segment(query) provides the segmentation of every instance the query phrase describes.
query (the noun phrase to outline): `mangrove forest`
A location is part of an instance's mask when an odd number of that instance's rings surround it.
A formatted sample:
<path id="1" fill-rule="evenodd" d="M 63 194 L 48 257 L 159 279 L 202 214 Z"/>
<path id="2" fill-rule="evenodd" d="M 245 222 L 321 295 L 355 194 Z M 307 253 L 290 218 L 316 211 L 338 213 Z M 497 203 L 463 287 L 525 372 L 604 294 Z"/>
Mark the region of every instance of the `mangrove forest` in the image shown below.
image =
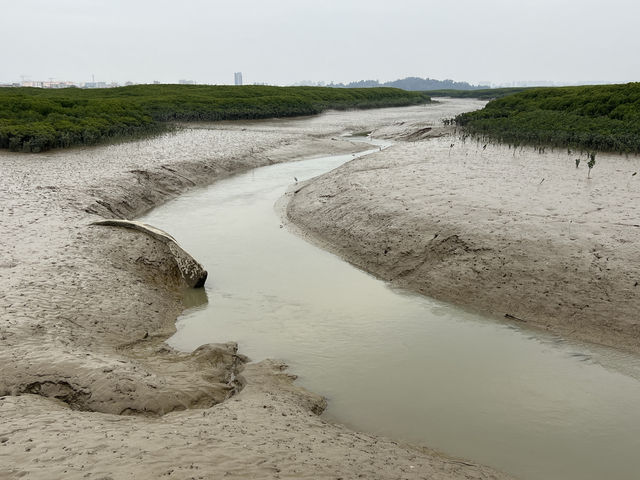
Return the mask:
<path id="1" fill-rule="evenodd" d="M 574 148 L 584 151 L 603 151 L 623 153 L 640 153 L 640 83 L 629 84 L 568 87 L 534 88 L 493 100 L 481 110 L 460 114 L 455 119 L 456 124 L 462 127 L 465 133 L 513 145 L 526 145 Z"/>
<path id="2" fill-rule="evenodd" d="M 411 92 L 393 88 L 365 88 L 339 89 L 324 87 L 224 86 L 190 85 L 137 85 L 125 87 L 104 89 L 77 89 L 0 88 L 0 148 L 26 152 L 39 152 L 55 148 L 64 148 L 77 145 L 93 145 L 109 140 L 159 133 L 167 130 L 174 121 L 212 121 L 301 116 L 317 114 L 329 109 L 356 109 L 414 105 L 430 102 L 429 96 L 419 92 Z"/>
<path id="3" fill-rule="evenodd" d="M 423 92 L 431 97 L 469 98 L 473 98 L 478 99 L 489 100 L 502 97 L 527 90 L 532 87 L 506 87 L 502 88 L 491 88 L 483 89 L 465 90 L 449 89 L 429 90 Z"/>

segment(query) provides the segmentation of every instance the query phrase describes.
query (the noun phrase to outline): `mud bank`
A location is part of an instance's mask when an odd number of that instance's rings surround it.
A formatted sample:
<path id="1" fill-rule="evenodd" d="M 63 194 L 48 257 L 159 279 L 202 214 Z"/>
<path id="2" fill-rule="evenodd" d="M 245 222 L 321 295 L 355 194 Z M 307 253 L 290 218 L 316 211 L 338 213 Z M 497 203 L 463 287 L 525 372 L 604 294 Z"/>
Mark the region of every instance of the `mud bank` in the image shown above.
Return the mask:
<path id="1" fill-rule="evenodd" d="M 181 290 L 186 287 L 169 245 L 138 231 L 91 225 L 100 218 L 133 218 L 137 214 L 189 188 L 207 184 L 232 173 L 273 161 L 264 152 L 277 154 L 282 145 L 297 139 L 277 134 L 254 136 L 241 132 L 206 130 L 185 130 L 172 137 L 105 148 L 54 153 L 46 156 L 2 155 L 0 162 L 3 173 L 3 271 L 3 313 L 1 362 L 4 366 L 0 387 L 1 394 L 34 393 L 64 401 L 74 409 L 116 414 L 129 413 L 157 415 L 180 409 L 211 406 L 229 397 L 241 386 L 237 376 L 244 361 L 233 343 L 220 344 L 186 355 L 171 350 L 162 342 L 175 331 L 174 321 L 181 310 Z M 300 149 L 312 155 L 316 148 L 342 150 L 357 148 L 347 142 L 309 142 L 299 137 Z M 220 151 L 207 153 L 200 161 L 189 161 L 187 157 L 209 145 L 220 145 Z M 183 158 L 162 158 L 173 143 L 184 147 Z M 194 149 L 186 143 L 201 141 Z"/>
<path id="2" fill-rule="evenodd" d="M 184 281 L 167 245 L 139 231 L 89 225 L 103 218 L 129 219 L 181 192 L 249 168 L 311 155 L 357 151 L 364 147 L 333 137 L 347 131 L 389 124 L 402 117 L 420 120 L 441 114 L 423 107 L 328 114 L 312 119 L 195 126 L 157 139 L 104 147 L 33 155 L 0 154 L 0 204 L 2 211 L 0 254 L 0 365 L 0 417 L 0 478 L 100 477 L 105 478 L 208 478 L 224 475 L 240 478 L 358 478 L 505 478 L 492 470 L 325 423 L 316 416 L 325 407 L 323 399 L 294 385 L 282 365 L 270 361 L 250 365 L 228 338 L 185 355 L 169 348 L 163 341 L 175 331 L 175 320 L 180 311 Z M 449 105 L 454 110 L 468 110 L 470 102 Z"/>
<path id="3" fill-rule="evenodd" d="M 512 150 L 505 146 L 484 145 L 468 140 L 464 142 L 446 130 L 432 129 L 426 139 L 400 143 L 390 149 L 351 162 L 291 192 L 286 212 L 288 218 L 318 241 L 356 265 L 395 284 L 438 298 L 460 304 L 501 318 L 571 337 L 636 353 L 640 353 L 640 266 L 636 257 L 640 233 L 637 203 L 639 158 L 600 154 L 589 179 L 584 162 L 576 169 L 575 156 L 559 151 L 541 154 L 529 149 Z M 387 135 L 395 129 L 387 127 L 373 134 Z"/>

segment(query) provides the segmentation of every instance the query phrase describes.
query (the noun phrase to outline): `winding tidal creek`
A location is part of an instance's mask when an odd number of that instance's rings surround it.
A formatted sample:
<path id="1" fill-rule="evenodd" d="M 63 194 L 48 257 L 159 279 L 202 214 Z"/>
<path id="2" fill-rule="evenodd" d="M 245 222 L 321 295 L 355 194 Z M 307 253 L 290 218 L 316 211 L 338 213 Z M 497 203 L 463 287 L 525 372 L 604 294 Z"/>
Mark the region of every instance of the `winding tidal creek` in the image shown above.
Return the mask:
<path id="1" fill-rule="evenodd" d="M 185 352 L 209 342 L 238 341 L 240 351 L 255 361 L 267 358 L 284 359 L 303 386 L 328 398 L 329 405 L 324 417 L 359 430 L 385 435 L 396 440 L 425 445 L 449 454 L 489 465 L 524 479 L 636 479 L 640 471 L 640 364 L 636 357 L 535 332 L 392 287 L 284 229 L 273 205 L 292 183 L 317 176 L 353 158 L 350 154 L 268 166 L 220 181 L 205 189 L 195 190 L 150 212 L 140 220 L 168 231 L 208 269 L 210 275 L 205 290 L 190 292 L 189 309 L 178 319 L 177 332 L 168 343 Z"/>

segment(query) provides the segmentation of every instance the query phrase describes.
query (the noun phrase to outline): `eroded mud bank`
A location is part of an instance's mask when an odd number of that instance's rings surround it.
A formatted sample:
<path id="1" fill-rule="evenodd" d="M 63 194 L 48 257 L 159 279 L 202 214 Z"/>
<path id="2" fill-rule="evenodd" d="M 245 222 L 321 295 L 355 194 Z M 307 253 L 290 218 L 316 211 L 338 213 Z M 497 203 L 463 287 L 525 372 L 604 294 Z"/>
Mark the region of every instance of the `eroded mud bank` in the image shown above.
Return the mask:
<path id="1" fill-rule="evenodd" d="M 393 283 L 439 298 L 560 334 L 636 353 L 640 352 L 640 265 L 636 260 L 640 233 L 637 205 L 639 158 L 601 154 L 589 179 L 584 162 L 576 169 L 575 156 L 563 151 L 538 153 L 531 149 L 510 149 L 505 146 L 485 145 L 451 136 L 438 137 L 437 128 L 428 134 L 437 138 L 400 143 L 395 147 L 349 163 L 295 190 L 286 213 L 295 224 L 353 263 Z M 389 134 L 389 127 L 378 133 Z"/>
<path id="2" fill-rule="evenodd" d="M 0 299 L 0 362 L 2 366 L 0 410 L 4 427 L 0 435 L 1 475 L 32 478 L 100 476 L 154 478 L 164 474 L 177 478 L 206 478 L 215 475 L 268 478 L 364 477 L 391 478 L 504 478 L 492 470 L 331 425 L 316 417 L 324 406 L 321 398 L 294 385 L 282 366 L 269 361 L 243 368 L 246 361 L 232 342 L 205 346 L 191 354 L 176 353 L 163 342 L 175 329 L 175 320 L 181 309 L 182 278 L 166 245 L 138 231 L 89 226 L 101 218 L 131 218 L 179 193 L 251 167 L 313 155 L 355 151 L 362 147 L 334 137 L 346 131 L 375 127 L 409 119 L 430 122 L 446 113 L 477 107 L 475 102 L 455 102 L 450 105 L 336 113 L 309 119 L 191 127 L 161 138 L 105 147 L 32 155 L 0 154 L 0 196 L 2 209 Z M 245 388 L 230 400 L 224 401 L 246 384 Z"/>

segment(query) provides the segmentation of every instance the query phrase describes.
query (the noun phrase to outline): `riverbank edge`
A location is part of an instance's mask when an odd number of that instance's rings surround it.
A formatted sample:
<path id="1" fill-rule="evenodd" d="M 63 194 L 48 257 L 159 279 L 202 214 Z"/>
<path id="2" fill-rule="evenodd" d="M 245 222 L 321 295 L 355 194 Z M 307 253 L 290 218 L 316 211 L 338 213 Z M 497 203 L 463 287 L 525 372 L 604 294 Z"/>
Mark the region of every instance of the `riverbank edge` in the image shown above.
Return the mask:
<path id="1" fill-rule="evenodd" d="M 223 178 L 265 165 L 307 157 L 352 152 L 367 149 L 367 145 L 351 145 L 346 151 L 335 147 L 336 143 L 328 137 L 319 143 L 315 138 L 305 147 L 303 142 L 295 143 L 295 149 L 287 148 L 285 153 L 269 150 L 257 154 L 247 163 L 241 163 L 232 168 L 193 163 L 167 163 L 155 170 L 132 170 L 126 185 L 114 190 L 106 186 L 89 188 L 85 193 L 99 199 L 87 205 L 82 199 L 76 199 L 76 207 L 84 208 L 86 224 L 80 227 L 86 234 L 82 246 L 92 249 L 97 243 L 106 241 L 111 249 L 130 248 L 141 254 L 149 247 L 158 248 L 147 241 L 139 244 L 140 234 L 117 230 L 108 232 L 87 226 L 90 220 L 102 218 L 133 218 L 191 189 L 203 187 Z M 42 421 L 49 431 L 54 432 L 53 424 L 68 432 L 69 422 L 78 425 L 74 430 L 77 434 L 88 429 L 90 424 L 108 425 L 112 422 L 101 414 L 93 412 L 74 412 L 62 403 L 40 398 L 49 395 L 41 391 L 32 402 L 28 394 L 0 397 L 0 408 L 5 412 L 19 411 L 30 426 L 26 429 L 16 414 L 6 418 L 11 424 L 16 423 L 16 432 L 24 432 L 3 440 L 3 453 L 11 459 L 0 473 L 21 478 L 29 462 L 28 455 L 18 453 L 21 442 L 31 442 L 29 428 L 39 430 L 38 421 Z M 175 356 L 172 361 L 185 361 L 187 369 L 198 367 L 198 351 L 193 356 L 172 352 L 163 343 L 175 330 L 175 322 L 181 310 L 180 292 L 183 287 L 175 279 L 174 271 L 161 272 L 154 284 L 159 287 L 154 298 L 147 298 L 167 307 L 156 315 L 152 324 L 144 325 L 144 318 L 139 319 L 140 332 L 123 342 L 121 337 L 104 340 L 122 356 L 138 360 L 169 353 Z M 249 364 L 243 373 L 247 381 L 246 388 L 233 398 L 241 402 L 247 397 L 262 404 L 267 397 L 277 405 L 288 402 L 293 405 L 292 410 L 301 416 L 307 412 L 320 413 L 323 399 L 292 383 L 296 376 L 281 373 L 286 367 L 282 364 L 266 361 L 259 364 Z M 325 436 L 337 435 L 367 442 L 369 448 L 379 443 L 386 449 L 403 451 L 396 464 L 406 464 L 402 469 L 409 478 L 416 478 L 423 471 L 416 466 L 416 471 L 409 470 L 409 462 L 419 465 L 426 463 L 445 478 L 468 478 L 467 473 L 472 472 L 478 478 L 507 478 L 491 469 L 453 459 L 423 448 L 398 446 L 395 442 L 350 431 L 340 426 L 330 425 L 318 419 L 313 421 L 316 428 L 321 428 Z M 61 469 L 61 465 L 49 465 L 47 471 L 37 470 L 31 472 L 31 478 L 45 478 Z M 147 416 L 121 417 L 118 424 L 131 421 L 142 422 L 149 427 L 158 424 Z M 194 415 L 192 409 L 184 412 L 174 412 L 162 417 L 164 423 Z M 234 373 L 236 361 L 244 362 L 248 360 L 235 353 L 234 346 L 222 345 L 223 353 L 233 357 Z M 352 473 L 345 460 L 335 458 L 328 465 L 338 471 Z M 165 262 L 169 255 L 160 248 L 151 260 Z M 61 447 L 59 439 L 55 439 L 46 447 L 50 453 Z M 147 265 L 132 265 L 132 270 L 145 270 L 144 275 L 149 275 L 151 268 Z M 380 473 L 380 478 L 397 478 L 397 470 Z M 315 471 L 308 466 L 301 478 L 312 478 Z M 37 444 L 45 444 L 48 433 L 43 430 Z M 89 432 L 80 436 L 90 446 Z M 186 468 L 176 456 L 177 469 Z M 207 407 L 196 402 L 186 407 Z M 117 469 L 126 468 L 126 462 L 119 462 Z M 278 478 L 262 473 L 259 478 Z M 289 466 L 296 472 L 296 461 Z M 221 410 L 213 406 L 212 415 Z M 104 459 L 100 456 L 96 460 L 96 466 Z M 73 454 L 64 446 L 69 458 Z M 224 409 L 227 402 L 218 403 Z M 345 444 L 341 448 L 349 451 Z M 128 413 L 136 413 L 134 408 Z M 45 468 L 45 461 L 40 468 Z"/>
<path id="2" fill-rule="evenodd" d="M 152 237 L 141 244 L 139 238 L 148 235 L 140 232 L 107 227 L 110 241 L 125 248 L 138 248 L 138 259 L 131 269 L 143 271 L 142 275 L 157 287 L 151 297 L 148 291 L 144 300 L 150 304 L 158 304 L 170 300 L 153 325 L 139 324 L 140 331 L 113 346 L 116 352 L 150 367 L 155 373 L 168 374 L 175 366 L 166 367 L 166 360 L 184 365 L 181 372 L 187 381 L 169 380 L 172 385 L 168 387 L 176 398 L 167 399 L 150 412 L 143 408 L 126 407 L 132 413 L 161 415 L 185 409 L 210 407 L 224 402 L 242 391 L 250 378 L 256 381 L 256 375 L 277 378 L 276 384 L 282 385 L 282 378 L 289 379 L 291 385 L 286 387 L 299 404 L 318 415 L 326 408 L 325 398 L 292 383 L 296 377 L 292 374 L 280 375 L 288 367 L 280 362 L 274 369 L 269 358 L 266 367 L 247 368 L 251 361 L 239 351 L 235 341 L 203 345 L 191 353 L 180 352 L 165 343 L 176 331 L 176 322 L 185 309 L 183 302 L 185 290 L 199 291 L 188 286 L 180 271 L 174 267 L 175 257 L 172 249 Z M 366 145 L 328 135 L 324 138 L 307 138 L 255 152 L 244 158 L 232 159 L 221 169 L 220 165 L 197 162 L 169 162 L 154 170 L 132 170 L 133 181 L 116 190 L 100 192 L 100 199 L 85 207 L 85 212 L 99 220 L 112 219 L 135 220 L 145 213 L 193 189 L 205 188 L 226 178 L 269 165 L 335 154 L 350 154 L 367 149 Z M 207 363 L 214 367 L 212 372 L 198 373 Z M 123 412 L 120 406 L 116 411 L 109 407 L 100 411 L 107 413 Z M 94 221 L 88 224 L 90 229 L 100 228 Z M 184 394 L 177 390 L 186 389 L 187 382 L 193 384 Z M 261 380 L 262 384 L 273 382 Z M 144 392 L 142 398 L 151 394 Z M 215 272 L 208 272 L 215 278 Z"/>
<path id="3" fill-rule="evenodd" d="M 319 180 L 325 177 L 332 177 L 332 181 L 346 183 L 350 172 L 337 169 L 322 176 L 303 182 L 287 192 L 278 202 L 278 212 L 284 225 L 294 233 L 315 245 L 334 254 L 358 268 L 396 287 L 457 305 L 470 311 L 493 318 L 499 322 L 511 323 L 520 327 L 591 345 L 595 348 L 604 348 L 640 357 L 640 341 L 637 334 L 612 329 L 604 320 L 582 328 L 572 325 L 572 312 L 553 317 L 542 315 L 521 317 L 518 313 L 508 309 L 498 301 L 479 301 L 463 291 L 450 288 L 445 291 L 430 284 L 421 275 L 398 278 L 393 274 L 395 256 L 386 257 L 372 251 L 372 244 L 380 244 L 383 238 L 413 236 L 416 232 L 394 230 L 392 236 L 384 223 L 376 223 L 375 219 L 367 218 L 367 226 L 362 218 L 357 218 L 348 229 L 343 225 L 330 225 L 330 218 L 323 218 L 319 210 L 312 213 L 311 202 L 325 197 L 333 201 L 334 195 L 319 186 Z M 409 270 L 418 269 L 429 252 L 404 252 L 415 259 Z M 310 197 L 301 200 L 296 194 L 310 186 L 317 189 Z M 440 130 L 444 136 L 452 134 L 450 129 L 440 128 L 430 132 L 436 138 Z M 469 258 L 457 259 L 452 255 L 447 257 L 448 261 L 460 265 Z M 357 167 L 358 158 L 347 163 L 355 166 L 353 171 L 366 171 L 367 167 Z M 454 224 L 450 229 L 451 238 L 458 240 L 458 233 Z M 487 240 L 477 238 L 477 250 L 481 251 Z M 338 201 L 331 204 L 333 209 L 345 206 Z M 526 278 L 514 278 L 509 279 L 516 285 Z M 640 372 L 628 371 L 627 373 L 637 378 Z M 372 185 L 357 185 L 365 191 Z M 292 213 L 293 206 L 299 207 L 299 211 Z M 373 256 L 377 257 L 375 263 L 368 259 Z M 594 319 L 600 318 L 600 314 L 594 314 Z M 403 215 L 404 211 L 397 211 L 397 215 Z M 435 244 L 433 255 L 439 245 Z M 468 232 L 464 232 L 465 238 L 469 237 Z M 425 137 L 419 141 L 430 141 Z M 456 137 L 450 140 L 455 143 Z M 433 229 L 438 230 L 433 223 Z M 461 248 L 466 248 L 461 242 Z"/>
<path id="4" fill-rule="evenodd" d="M 29 250 L 43 252 L 24 258 L 10 256 L 0 266 L 9 269 L 3 285 L 8 290 L 0 302 L 0 312 L 4 311 L 0 325 L 0 362 L 4 365 L 0 383 L 0 395 L 34 394 L 61 401 L 75 410 L 121 415 L 161 416 L 171 412 L 192 408 L 207 408 L 222 402 L 243 388 L 245 381 L 241 374 L 248 359 L 238 352 L 236 343 L 209 344 L 189 353 L 180 352 L 166 345 L 165 340 L 176 332 L 176 320 L 183 310 L 183 295 L 187 286 L 173 247 L 140 231 L 95 225 L 97 219 L 131 219 L 187 191 L 253 168 L 298 158 L 292 146 L 301 155 L 316 156 L 328 151 L 349 152 L 363 148 L 351 143 L 297 136 L 295 142 L 289 137 L 275 134 L 256 143 L 256 148 L 244 148 L 245 154 L 226 153 L 200 161 L 118 162 L 104 174 L 85 168 L 71 192 L 52 185 L 54 177 L 41 169 L 54 167 L 17 159 L 21 168 L 42 174 L 46 187 L 32 181 L 25 188 L 32 193 L 24 200 L 35 218 L 9 215 L 4 233 L 9 243 L 20 243 L 22 235 L 35 241 Z M 321 411 L 325 402 L 321 397 L 299 389 L 314 411 Z M 48 219 L 47 236 L 42 235 L 41 219 Z M 25 228 L 26 222 L 36 228 Z"/>
<path id="5" fill-rule="evenodd" d="M 240 350 L 237 356 L 241 365 L 238 369 L 234 363 L 233 375 L 237 375 L 237 387 L 228 398 L 217 405 L 222 405 L 232 399 L 243 401 L 242 395 L 254 397 L 254 390 L 266 392 L 318 417 L 319 425 L 337 428 L 343 435 L 348 432 L 361 438 L 368 436 L 382 442 L 388 442 L 398 449 L 425 456 L 436 470 L 442 464 L 439 474 L 443 480 L 465 478 L 505 480 L 511 477 L 499 470 L 442 452 L 425 445 L 390 441 L 383 437 L 356 431 L 342 425 L 319 418 L 327 406 L 327 399 L 297 384 L 296 372 L 289 372 L 288 364 L 276 359 L 266 359 L 257 363 L 242 355 Z M 177 171 L 163 178 L 154 178 L 155 187 L 150 187 L 160 194 L 151 206 L 145 201 L 131 211 L 131 197 L 111 198 L 111 203 L 105 206 L 109 212 L 123 213 L 134 220 L 143 214 L 193 189 L 206 188 L 223 179 L 248 172 L 253 169 L 280 163 L 294 162 L 335 155 L 356 154 L 372 149 L 372 144 L 352 136 L 350 132 L 344 132 L 340 135 L 331 134 L 305 139 L 282 148 L 268 149 L 252 157 L 258 161 L 250 166 L 241 165 L 223 172 L 209 172 L 207 165 L 189 164 L 170 164 L 172 168 L 186 167 L 184 172 Z M 146 350 L 147 354 L 154 354 L 160 342 L 163 350 L 169 350 L 178 355 L 184 355 L 163 343 L 176 332 L 177 315 L 169 314 L 160 334 L 155 336 L 148 346 L 136 342 L 137 355 Z M 192 179 L 194 165 L 197 169 L 204 168 L 205 172 L 199 172 L 200 180 L 197 185 L 182 184 L 168 195 L 164 189 L 166 180 L 176 181 L 188 174 Z M 148 192 L 137 192 L 139 199 L 148 199 Z M 406 478 L 411 478 L 413 473 L 420 475 L 420 470 L 413 472 L 409 470 Z M 380 478 L 386 478 L 388 474 L 380 472 Z M 180 315 L 184 309 L 180 302 Z M 184 285 L 180 285 L 178 290 L 183 291 Z M 169 281 L 167 288 L 173 287 Z M 217 348 L 219 344 L 210 344 Z M 208 345 L 202 345 L 197 351 Z"/>

